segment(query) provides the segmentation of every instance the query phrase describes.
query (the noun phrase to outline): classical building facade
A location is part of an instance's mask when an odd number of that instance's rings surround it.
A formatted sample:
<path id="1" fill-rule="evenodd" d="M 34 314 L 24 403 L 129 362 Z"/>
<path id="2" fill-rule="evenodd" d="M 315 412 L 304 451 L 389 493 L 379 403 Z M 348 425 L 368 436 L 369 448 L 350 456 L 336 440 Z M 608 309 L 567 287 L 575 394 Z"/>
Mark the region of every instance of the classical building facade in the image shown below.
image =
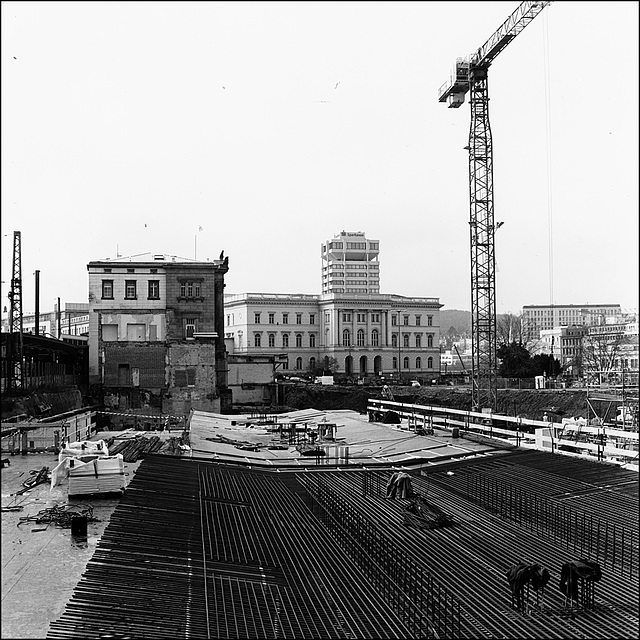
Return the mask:
<path id="1" fill-rule="evenodd" d="M 105 405 L 113 409 L 133 411 L 152 411 L 173 414 L 187 414 L 191 409 L 221 411 L 230 406 L 231 400 L 228 395 L 226 352 L 224 341 L 224 276 L 228 270 L 228 259 L 202 262 L 169 256 L 147 255 L 96 261 L 88 263 L 89 287 L 89 382 L 102 384 Z"/>
<path id="2" fill-rule="evenodd" d="M 283 373 L 294 375 L 331 367 L 339 374 L 356 377 L 399 375 L 404 379 L 430 377 L 440 369 L 439 343 L 440 335 L 439 311 L 442 306 L 437 298 L 408 297 L 384 294 L 337 293 L 317 295 L 300 295 L 245 293 L 225 295 L 225 336 L 233 341 L 233 352 L 237 354 L 269 354 L 280 358 Z"/>
<path id="3" fill-rule="evenodd" d="M 375 294 L 380 293 L 379 240 L 366 239 L 364 232 L 347 232 L 343 231 L 321 245 L 322 266 L 322 293 Z"/>

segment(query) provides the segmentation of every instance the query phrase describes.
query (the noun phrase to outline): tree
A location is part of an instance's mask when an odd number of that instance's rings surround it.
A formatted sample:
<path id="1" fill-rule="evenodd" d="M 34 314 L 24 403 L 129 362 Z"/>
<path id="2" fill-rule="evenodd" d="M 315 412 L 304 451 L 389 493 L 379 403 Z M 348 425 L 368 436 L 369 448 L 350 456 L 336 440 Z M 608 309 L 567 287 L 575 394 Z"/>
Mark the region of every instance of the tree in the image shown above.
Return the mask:
<path id="1" fill-rule="evenodd" d="M 338 369 L 338 362 L 336 358 L 332 357 L 326 357 L 321 360 L 316 362 L 315 366 L 309 365 L 307 369 L 308 374 L 313 377 L 327 375 L 333 375 Z"/>
<path id="2" fill-rule="evenodd" d="M 501 377 L 514 378 L 520 378 L 531 377 L 531 358 L 528 350 L 521 345 L 515 342 L 508 344 L 504 344 L 498 348 L 496 355 L 501 361 L 498 373 Z"/>
<path id="3" fill-rule="evenodd" d="M 524 338 L 524 321 L 523 316 L 510 313 L 501 314 L 497 317 L 496 334 L 497 343 L 503 345 L 510 345 L 514 343 L 522 346 Z"/>
<path id="4" fill-rule="evenodd" d="M 584 374 L 588 382 L 600 384 L 603 376 L 608 379 L 610 373 L 614 370 L 616 361 L 619 356 L 626 341 L 626 337 L 622 332 L 608 333 L 599 328 L 592 330 L 583 339 L 582 362 Z"/>
<path id="5" fill-rule="evenodd" d="M 530 365 L 530 377 L 542 375 L 546 375 L 550 377 L 554 377 L 562 373 L 562 365 L 558 359 L 548 354 L 537 354 L 531 358 Z"/>

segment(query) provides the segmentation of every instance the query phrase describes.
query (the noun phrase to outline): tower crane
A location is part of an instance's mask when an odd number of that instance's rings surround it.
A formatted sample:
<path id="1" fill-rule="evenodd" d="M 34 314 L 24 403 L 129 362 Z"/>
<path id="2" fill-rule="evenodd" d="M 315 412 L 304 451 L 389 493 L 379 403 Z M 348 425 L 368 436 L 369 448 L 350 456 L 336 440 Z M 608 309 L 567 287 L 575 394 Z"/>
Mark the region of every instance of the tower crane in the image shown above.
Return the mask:
<path id="1" fill-rule="evenodd" d="M 467 57 L 457 59 L 454 72 L 448 82 L 441 86 L 438 92 L 438 102 L 446 102 L 449 108 L 458 108 L 464 103 L 465 95 L 469 93 L 471 120 L 468 148 L 469 156 L 470 226 L 472 313 L 472 409 L 490 408 L 495 411 L 497 407 L 497 377 L 494 234 L 496 227 L 494 223 L 493 170 L 492 139 L 489 118 L 488 69 L 497 56 L 550 2 L 546 1 L 533 2 L 529 1 L 522 3 L 476 52 Z"/>

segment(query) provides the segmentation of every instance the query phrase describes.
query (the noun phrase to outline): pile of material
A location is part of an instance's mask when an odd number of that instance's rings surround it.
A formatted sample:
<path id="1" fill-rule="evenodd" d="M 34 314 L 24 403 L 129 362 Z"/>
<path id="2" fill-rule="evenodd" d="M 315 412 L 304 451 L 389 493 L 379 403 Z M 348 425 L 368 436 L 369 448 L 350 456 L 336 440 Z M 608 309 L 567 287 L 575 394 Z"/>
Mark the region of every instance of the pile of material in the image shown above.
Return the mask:
<path id="1" fill-rule="evenodd" d="M 188 435 L 176 437 L 171 437 L 167 440 L 163 440 L 158 436 L 147 437 L 145 436 L 138 436 L 134 439 L 124 440 L 113 444 L 115 439 L 109 441 L 110 450 L 112 454 L 121 454 L 123 458 L 124 462 L 136 462 L 139 458 L 143 458 L 147 454 L 152 454 L 156 453 L 164 455 L 180 455 L 182 451 L 182 446 L 188 444 Z"/>
<path id="2" fill-rule="evenodd" d="M 119 454 L 114 456 L 98 457 L 89 462 L 82 462 L 75 459 L 70 459 L 68 495 L 111 493 L 123 491 L 126 486 L 123 457 Z"/>

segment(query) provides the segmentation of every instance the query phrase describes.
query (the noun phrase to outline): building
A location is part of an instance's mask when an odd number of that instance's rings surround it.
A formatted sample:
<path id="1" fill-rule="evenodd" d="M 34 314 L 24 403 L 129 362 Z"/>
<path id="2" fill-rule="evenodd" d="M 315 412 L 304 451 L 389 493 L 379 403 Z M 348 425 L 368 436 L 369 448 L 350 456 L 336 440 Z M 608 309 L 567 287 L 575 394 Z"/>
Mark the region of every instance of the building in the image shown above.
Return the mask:
<path id="1" fill-rule="evenodd" d="M 384 294 L 336 293 L 317 295 L 305 295 L 244 293 L 225 295 L 225 336 L 233 341 L 233 354 L 277 356 L 282 363 L 281 373 L 297 375 L 330 369 L 335 373 L 362 379 L 369 376 L 388 376 L 406 379 L 430 377 L 440 369 L 439 341 L 440 337 L 439 312 L 441 305 L 438 298 L 407 297 Z"/>
<path id="2" fill-rule="evenodd" d="M 332 239 L 322 244 L 321 252 L 322 256 L 322 293 L 375 294 L 380 293 L 379 240 L 368 240 L 363 232 L 347 232 L 343 231 Z"/>
<path id="3" fill-rule="evenodd" d="M 231 399 L 228 393 L 223 300 L 224 276 L 228 270 L 228 258 L 204 262 L 171 256 L 146 254 L 91 262 L 87 265 L 89 280 L 89 382 L 102 384 L 105 406 L 112 410 L 183 415 L 192 409 L 220 412 L 230 407 Z"/>
<path id="4" fill-rule="evenodd" d="M 588 325 L 557 327 L 540 331 L 540 338 L 531 355 L 544 354 L 552 356 L 560 362 L 563 374 L 576 378 L 582 377 L 583 355 L 583 339 L 588 331 Z"/>
<path id="5" fill-rule="evenodd" d="M 89 303 L 65 303 L 64 309 L 58 313 L 58 304 L 54 305 L 54 311 L 40 312 L 37 319 L 34 311 L 23 314 L 23 332 L 58 338 L 65 336 L 87 336 L 89 325 Z M 3 332 L 9 332 L 8 319 L 2 328 Z M 36 331 L 36 323 L 38 326 Z"/>
<path id="6" fill-rule="evenodd" d="M 524 306 L 522 310 L 523 340 L 527 343 L 532 343 L 540 339 L 540 331 L 553 329 L 562 326 L 575 326 L 603 324 L 607 317 L 622 315 L 620 304 L 610 304 L 588 305 L 532 305 Z"/>
<path id="7" fill-rule="evenodd" d="M 583 364 L 584 372 L 588 382 L 595 384 L 610 384 L 637 388 L 639 381 L 639 334 L 637 317 L 626 322 L 621 318 L 618 322 L 589 326 L 583 341 Z"/>

